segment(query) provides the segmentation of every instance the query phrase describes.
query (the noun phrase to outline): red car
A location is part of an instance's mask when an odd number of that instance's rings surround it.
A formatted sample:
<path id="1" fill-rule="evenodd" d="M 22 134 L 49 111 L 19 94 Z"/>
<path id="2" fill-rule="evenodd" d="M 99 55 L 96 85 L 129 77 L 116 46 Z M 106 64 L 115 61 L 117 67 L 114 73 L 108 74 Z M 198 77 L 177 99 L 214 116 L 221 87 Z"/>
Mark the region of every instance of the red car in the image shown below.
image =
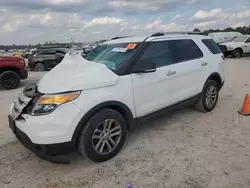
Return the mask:
<path id="1" fill-rule="evenodd" d="M 23 59 L 19 57 L 4 56 L 0 56 L 0 87 L 1 87 L 8 90 L 17 88 L 20 84 L 20 82 L 28 77 L 28 73 L 26 69 L 25 68 L 25 64 L 24 59 Z"/>

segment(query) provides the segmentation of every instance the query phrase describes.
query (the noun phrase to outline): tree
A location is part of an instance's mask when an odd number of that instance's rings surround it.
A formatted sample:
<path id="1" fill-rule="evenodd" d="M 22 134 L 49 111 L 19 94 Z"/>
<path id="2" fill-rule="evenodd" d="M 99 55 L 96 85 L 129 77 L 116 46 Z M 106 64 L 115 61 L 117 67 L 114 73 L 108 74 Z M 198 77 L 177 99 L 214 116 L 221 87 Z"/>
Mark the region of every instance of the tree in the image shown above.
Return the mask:
<path id="1" fill-rule="evenodd" d="M 196 28 L 192 31 L 195 32 L 202 32 L 197 28 Z"/>

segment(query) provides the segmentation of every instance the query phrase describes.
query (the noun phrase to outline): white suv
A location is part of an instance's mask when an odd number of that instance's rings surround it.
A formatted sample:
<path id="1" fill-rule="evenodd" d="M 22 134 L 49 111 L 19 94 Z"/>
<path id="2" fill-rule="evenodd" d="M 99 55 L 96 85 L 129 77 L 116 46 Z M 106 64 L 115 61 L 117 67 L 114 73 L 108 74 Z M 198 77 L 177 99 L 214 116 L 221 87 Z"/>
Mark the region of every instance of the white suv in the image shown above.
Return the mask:
<path id="1" fill-rule="evenodd" d="M 136 126 L 139 122 L 147 117 L 178 107 L 182 108 L 188 105 L 194 105 L 203 112 L 208 112 L 214 109 L 218 99 L 219 92 L 224 83 L 224 57 L 217 45 L 210 37 L 195 34 L 181 34 L 157 33 L 148 37 L 134 37 L 120 38 L 108 41 L 98 46 L 84 58 L 79 55 L 73 55 L 67 54 L 61 63 L 44 76 L 37 85 L 28 85 L 11 106 L 9 114 L 9 124 L 12 130 L 16 135 L 20 142 L 39 157 L 53 162 L 68 163 L 70 160 L 60 155 L 77 150 L 86 157 L 96 162 L 102 162 L 112 158 L 119 152 L 124 144 L 128 130 Z"/>

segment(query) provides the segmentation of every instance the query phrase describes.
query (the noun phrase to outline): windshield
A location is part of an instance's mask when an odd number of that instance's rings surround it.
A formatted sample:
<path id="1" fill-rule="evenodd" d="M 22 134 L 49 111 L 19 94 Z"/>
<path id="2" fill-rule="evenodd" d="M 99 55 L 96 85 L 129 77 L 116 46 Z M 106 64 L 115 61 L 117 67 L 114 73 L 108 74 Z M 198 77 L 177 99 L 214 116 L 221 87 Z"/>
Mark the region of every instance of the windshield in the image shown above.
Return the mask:
<path id="1" fill-rule="evenodd" d="M 120 43 L 116 44 L 106 44 L 100 45 L 95 48 L 90 52 L 87 54 L 86 59 L 97 63 L 105 64 L 108 68 L 112 70 L 116 70 L 124 61 L 132 56 L 135 52 L 136 48 L 138 48 L 139 43 Z"/>
<path id="2" fill-rule="evenodd" d="M 240 36 L 236 37 L 233 41 L 232 39 L 232 42 L 243 42 L 249 37 L 245 36 Z"/>

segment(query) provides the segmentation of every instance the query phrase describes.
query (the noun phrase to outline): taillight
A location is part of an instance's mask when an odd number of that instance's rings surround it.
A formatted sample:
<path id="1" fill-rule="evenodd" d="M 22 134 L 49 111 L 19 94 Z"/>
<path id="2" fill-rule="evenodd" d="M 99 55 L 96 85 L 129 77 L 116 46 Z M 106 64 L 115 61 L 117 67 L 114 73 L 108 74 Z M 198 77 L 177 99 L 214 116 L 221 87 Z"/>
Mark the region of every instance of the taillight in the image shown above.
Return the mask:
<path id="1" fill-rule="evenodd" d="M 223 60 L 225 60 L 225 56 L 223 55 L 221 56 Z"/>

